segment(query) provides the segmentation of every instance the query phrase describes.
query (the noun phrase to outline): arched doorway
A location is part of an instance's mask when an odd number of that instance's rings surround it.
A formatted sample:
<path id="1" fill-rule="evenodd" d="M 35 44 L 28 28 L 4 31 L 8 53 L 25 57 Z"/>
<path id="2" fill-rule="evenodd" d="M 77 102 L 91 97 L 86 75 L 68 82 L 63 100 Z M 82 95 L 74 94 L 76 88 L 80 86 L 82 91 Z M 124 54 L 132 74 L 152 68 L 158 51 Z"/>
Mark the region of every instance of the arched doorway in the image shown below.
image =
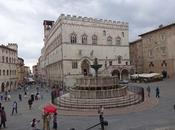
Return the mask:
<path id="1" fill-rule="evenodd" d="M 1 92 L 4 92 L 5 90 L 5 84 L 3 82 L 1 85 Z"/>
<path id="2" fill-rule="evenodd" d="M 113 75 L 111 76 L 118 76 L 118 79 L 120 79 L 120 71 L 118 70 L 113 70 L 111 74 Z"/>
<path id="3" fill-rule="evenodd" d="M 89 74 L 90 67 L 90 64 L 88 60 L 86 60 L 86 59 L 82 61 L 81 66 L 82 73 L 85 77 L 86 76 Z"/>
<path id="4" fill-rule="evenodd" d="M 7 82 L 6 85 L 6 89 L 8 92 L 9 88 L 9 82 Z"/>
<path id="5" fill-rule="evenodd" d="M 124 69 L 123 69 L 121 73 L 121 79 L 124 80 L 128 79 L 129 74 L 128 70 Z"/>

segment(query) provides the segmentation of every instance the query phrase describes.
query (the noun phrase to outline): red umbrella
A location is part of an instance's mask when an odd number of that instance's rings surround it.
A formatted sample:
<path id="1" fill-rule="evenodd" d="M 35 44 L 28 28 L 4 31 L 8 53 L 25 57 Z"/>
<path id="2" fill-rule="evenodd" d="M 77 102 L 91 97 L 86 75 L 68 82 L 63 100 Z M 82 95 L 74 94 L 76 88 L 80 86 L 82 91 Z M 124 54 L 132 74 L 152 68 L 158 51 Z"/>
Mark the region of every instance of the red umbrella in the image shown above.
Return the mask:
<path id="1" fill-rule="evenodd" d="M 56 106 L 52 104 L 48 104 L 44 106 L 44 112 L 49 113 L 55 113 L 57 110 Z"/>

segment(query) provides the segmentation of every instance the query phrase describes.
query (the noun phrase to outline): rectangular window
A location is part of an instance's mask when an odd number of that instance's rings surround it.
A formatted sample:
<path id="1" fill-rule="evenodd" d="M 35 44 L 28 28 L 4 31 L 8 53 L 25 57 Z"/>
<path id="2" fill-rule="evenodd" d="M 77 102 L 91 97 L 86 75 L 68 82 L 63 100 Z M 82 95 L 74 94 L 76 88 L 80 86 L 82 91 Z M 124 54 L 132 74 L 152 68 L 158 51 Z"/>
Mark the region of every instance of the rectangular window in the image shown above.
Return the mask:
<path id="1" fill-rule="evenodd" d="M 3 75 L 5 75 L 5 70 L 3 70 Z"/>
<path id="2" fill-rule="evenodd" d="M 8 63 L 8 57 L 6 57 L 6 63 Z"/>
<path id="3" fill-rule="evenodd" d="M 0 77 L 1 75 L 1 69 L 0 71 Z"/>
<path id="4" fill-rule="evenodd" d="M 4 63 L 4 56 L 2 56 L 2 63 Z"/>
<path id="5" fill-rule="evenodd" d="M 73 61 L 72 64 L 72 69 L 77 69 L 78 68 L 78 64 L 77 61 Z"/>

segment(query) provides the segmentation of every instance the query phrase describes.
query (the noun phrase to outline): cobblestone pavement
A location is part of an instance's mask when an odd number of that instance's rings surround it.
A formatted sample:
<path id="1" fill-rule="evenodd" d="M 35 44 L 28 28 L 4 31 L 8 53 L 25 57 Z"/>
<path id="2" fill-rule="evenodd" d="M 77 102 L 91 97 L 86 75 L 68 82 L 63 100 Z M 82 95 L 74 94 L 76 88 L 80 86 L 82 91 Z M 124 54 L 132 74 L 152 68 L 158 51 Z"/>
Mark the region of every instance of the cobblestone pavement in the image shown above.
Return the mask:
<path id="1" fill-rule="evenodd" d="M 160 89 L 160 96 L 159 103 L 156 105 L 148 109 L 145 109 L 141 111 L 140 110 L 131 112 L 122 113 L 111 115 L 109 116 L 105 115 L 105 120 L 107 120 L 109 124 L 105 129 L 106 130 L 175 130 L 175 109 L 174 111 L 173 106 L 175 103 L 175 79 L 167 79 L 165 80 L 160 82 L 136 84 L 137 83 L 130 83 L 129 85 L 143 86 L 142 87 L 146 88 L 149 84 L 151 88 L 151 96 L 155 98 L 155 89 L 158 85 Z M 50 89 L 48 93 L 44 90 L 40 92 L 45 95 L 44 96 L 44 100 L 42 100 L 34 102 L 32 111 L 28 110 L 28 107 L 27 102 L 28 98 L 24 99 L 21 103 L 18 100 L 18 94 L 20 90 L 16 90 L 18 91 L 12 92 L 12 101 L 8 102 L 2 102 L 5 107 L 7 115 L 7 126 L 6 130 L 30 130 L 30 121 L 35 117 L 41 120 L 41 108 L 45 103 L 50 101 Z M 58 112 L 58 130 L 70 130 L 70 128 L 75 128 L 75 130 L 85 130 L 89 127 L 98 123 L 99 123 L 99 117 L 97 116 L 67 116 L 59 114 L 59 109 Z M 18 101 L 18 114 L 11 116 L 11 112 L 12 104 L 14 100 Z M 100 130 L 100 126 L 96 126 L 98 127 L 91 129 L 94 130 Z M 30 92 L 34 92 L 35 88 L 31 88 Z M 42 125 L 42 122 L 39 124 Z M 139 106 L 138 109 L 140 109 Z"/>
<path id="2" fill-rule="evenodd" d="M 2 104 L 5 108 L 6 113 L 7 117 L 7 123 L 6 121 L 7 128 L 4 129 L 7 130 L 31 130 L 30 122 L 31 122 L 33 118 L 35 118 L 41 121 L 39 124 L 39 125 L 41 129 L 42 124 L 42 120 L 41 118 L 42 112 L 40 108 L 46 103 L 50 101 L 50 90 L 48 89 L 47 88 L 48 92 L 46 92 L 46 89 L 40 88 L 40 92 L 43 96 L 44 95 L 42 100 L 34 101 L 33 105 L 32 106 L 32 110 L 29 110 L 28 104 L 29 94 L 34 93 L 36 93 L 36 86 L 31 86 L 33 87 L 29 87 L 28 93 L 28 97 L 24 97 L 24 91 L 22 89 L 20 90 L 16 90 L 12 92 L 11 93 L 11 101 L 2 101 Z M 13 101 L 17 101 L 18 111 L 17 115 L 16 113 L 12 115 L 11 116 L 12 109 Z M 22 97 L 22 101 L 19 101 L 18 96 L 19 92 L 20 93 L 23 95 Z M 0 128 L 3 129 L 5 128 Z"/>
<path id="3" fill-rule="evenodd" d="M 131 83 L 128 85 L 132 85 L 141 86 L 145 88 L 145 91 L 148 85 L 150 85 L 151 89 L 151 97 L 155 97 L 155 90 L 158 85 L 160 89 L 160 96 L 159 103 L 151 108 L 140 111 L 140 110 L 128 113 L 123 113 L 116 115 L 105 116 L 105 120 L 107 120 L 109 124 L 105 129 L 106 130 L 175 130 L 175 109 L 174 111 L 173 106 L 175 103 L 175 79 L 165 79 L 164 81 L 151 83 L 143 83 L 139 84 L 135 83 Z M 98 116 L 63 116 L 59 115 L 59 129 L 62 130 L 68 130 L 71 128 L 76 128 L 76 130 L 85 130 L 89 127 L 97 123 L 98 123 Z M 92 129 L 93 130 L 98 130 L 101 128 L 97 126 L 96 128 Z"/>

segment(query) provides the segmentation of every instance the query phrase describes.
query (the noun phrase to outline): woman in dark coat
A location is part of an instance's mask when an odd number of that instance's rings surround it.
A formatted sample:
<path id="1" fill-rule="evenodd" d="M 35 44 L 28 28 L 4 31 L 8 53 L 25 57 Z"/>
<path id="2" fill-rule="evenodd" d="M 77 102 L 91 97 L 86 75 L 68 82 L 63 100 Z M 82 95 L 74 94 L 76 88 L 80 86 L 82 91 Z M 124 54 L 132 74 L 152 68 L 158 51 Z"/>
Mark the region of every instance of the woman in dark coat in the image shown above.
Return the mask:
<path id="1" fill-rule="evenodd" d="M 1 116 L 0 114 L 1 118 L 1 122 L 0 127 L 2 127 L 2 125 L 5 129 L 6 125 L 5 123 L 6 121 L 6 114 L 4 110 L 4 107 L 2 107 L 1 112 Z"/>

